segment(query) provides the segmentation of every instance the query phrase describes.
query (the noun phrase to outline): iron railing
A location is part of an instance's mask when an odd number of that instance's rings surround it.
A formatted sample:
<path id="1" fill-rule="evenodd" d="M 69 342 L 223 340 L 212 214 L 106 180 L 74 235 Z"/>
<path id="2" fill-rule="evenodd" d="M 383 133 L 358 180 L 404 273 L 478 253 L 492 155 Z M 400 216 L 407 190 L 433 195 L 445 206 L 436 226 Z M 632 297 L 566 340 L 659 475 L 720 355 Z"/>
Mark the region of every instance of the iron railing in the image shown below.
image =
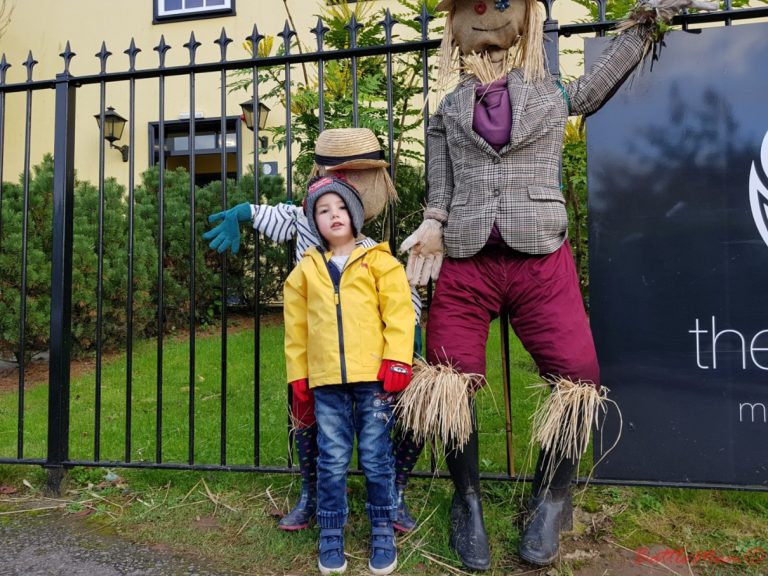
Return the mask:
<path id="1" fill-rule="evenodd" d="M 217 62 L 196 62 L 196 52 L 200 45 L 193 32 L 184 47 L 188 52 L 188 64 L 166 66 L 166 54 L 171 48 L 162 36 L 153 50 L 157 53 L 157 66 L 136 68 L 136 56 L 140 50 L 132 40 L 127 50 L 129 65 L 125 71 L 106 71 L 110 54 L 104 42 L 97 56 L 101 70 L 93 75 L 74 76 L 69 69 L 75 54 L 68 43 L 61 55 L 64 70 L 51 79 L 33 80 L 33 69 L 37 63 L 31 51 L 24 63 L 26 80 L 14 83 L 7 82 L 8 63 L 4 54 L 0 60 L 0 239 L 3 231 L 3 189 L 7 94 L 24 93 L 23 177 L 24 213 L 20 283 L 18 358 L 23 359 L 29 353 L 25 348 L 27 317 L 27 218 L 30 196 L 32 129 L 36 116 L 33 101 L 41 92 L 55 90 L 53 209 L 47 446 L 46 457 L 28 457 L 25 445 L 25 363 L 19 361 L 16 455 L 0 457 L 0 463 L 39 464 L 50 470 L 54 489 L 64 469 L 75 466 L 283 472 L 293 469 L 290 453 L 287 466 L 263 466 L 260 451 L 260 323 L 255 321 L 253 371 L 255 412 L 253 422 L 253 458 L 249 464 L 232 464 L 227 454 L 228 336 L 227 306 L 222 303 L 221 324 L 220 444 L 218 462 L 199 462 L 195 457 L 196 324 L 193 312 L 189 314 L 188 403 L 188 452 L 186 461 L 167 461 L 163 453 L 163 369 L 165 342 L 163 333 L 164 265 L 161 250 L 157 264 L 157 316 L 160 327 L 156 348 L 157 357 L 155 455 L 150 459 L 135 460 L 132 449 L 133 313 L 133 269 L 134 211 L 137 80 L 157 81 L 159 142 L 165 142 L 166 80 L 173 77 L 187 78 L 190 111 L 194 111 L 199 77 L 211 73 L 219 75 L 221 134 L 227 133 L 227 73 L 236 70 L 251 70 L 251 98 L 254 111 L 260 104 L 259 70 L 282 68 L 285 109 L 285 177 L 289 199 L 293 188 L 292 172 L 295 150 L 292 140 L 291 89 L 292 66 L 310 62 L 317 66 L 320 130 L 325 122 L 325 63 L 343 59 L 351 62 L 353 107 L 350 124 L 359 125 L 357 62 L 369 56 L 384 56 L 387 85 L 387 144 L 392 151 L 395 133 L 392 96 L 393 56 L 412 52 L 421 56 L 422 91 L 425 99 L 430 90 L 430 53 L 439 46 L 440 39 L 429 37 L 430 14 L 424 9 L 417 19 L 421 30 L 419 39 L 394 43 L 393 28 L 398 24 L 388 11 L 381 24 L 385 41 L 382 45 L 358 46 L 358 23 L 354 18 L 348 23 L 349 49 L 325 50 L 325 35 L 328 30 L 321 19 L 312 31 L 318 44 L 314 52 L 297 52 L 292 41 L 296 33 L 287 23 L 278 35 L 282 40 L 282 54 L 259 58 L 256 48 L 264 38 L 255 25 L 248 39 L 254 49 L 248 59 L 231 59 L 227 47 L 233 41 L 224 30 L 215 42 L 221 51 Z M 107 86 L 127 82 L 130 107 L 128 118 L 128 195 L 129 218 L 128 303 L 126 311 L 125 442 L 123 460 L 104 459 L 100 449 L 102 432 L 102 363 L 104 354 L 101 339 L 105 169 L 105 148 L 102 144 L 98 156 L 99 213 L 92 216 L 98 220 L 98 250 L 97 318 L 92 458 L 70 459 L 70 376 L 72 340 L 72 274 L 76 112 L 78 90 L 93 84 L 99 89 L 101 139 L 103 144 Z M 551 17 L 554 0 L 546 0 L 546 47 L 551 73 L 559 74 L 559 36 L 606 33 L 615 23 L 605 19 L 605 2 L 598 2 L 600 18 L 595 22 L 561 25 Z M 768 8 L 733 9 L 727 0 L 723 12 L 679 16 L 675 22 L 686 28 L 703 23 L 720 22 L 727 26 L 737 20 L 768 17 Z M 191 177 L 189 193 L 189 254 L 193 267 L 200 231 L 195 226 L 195 182 Z M 163 246 L 166 164 L 164 155 L 159 153 L 159 244 Z M 189 114 L 189 173 L 195 173 L 195 117 Z M 508 440 L 506 473 L 483 475 L 495 479 L 515 479 L 511 446 Z M 222 206 L 227 207 L 226 149 L 221 147 Z M 506 410 L 509 415 L 509 354 L 502 354 Z M 254 167 L 260 163 L 259 129 L 253 128 Z M 195 273 L 193 268 L 189 283 L 190 310 L 195 310 Z M 222 300 L 227 296 L 227 257 L 223 259 Z M 509 350 L 507 325 L 502 318 L 502 351 Z M 260 202 L 259 179 L 254 178 L 253 202 Z M 254 277 L 258 294 L 261 271 L 257 264 Z M 253 317 L 258 319 L 263 312 L 257 298 Z M 430 110 L 426 105 L 422 112 L 425 132 Z M 390 221 L 390 237 L 395 237 L 394 221 Z"/>

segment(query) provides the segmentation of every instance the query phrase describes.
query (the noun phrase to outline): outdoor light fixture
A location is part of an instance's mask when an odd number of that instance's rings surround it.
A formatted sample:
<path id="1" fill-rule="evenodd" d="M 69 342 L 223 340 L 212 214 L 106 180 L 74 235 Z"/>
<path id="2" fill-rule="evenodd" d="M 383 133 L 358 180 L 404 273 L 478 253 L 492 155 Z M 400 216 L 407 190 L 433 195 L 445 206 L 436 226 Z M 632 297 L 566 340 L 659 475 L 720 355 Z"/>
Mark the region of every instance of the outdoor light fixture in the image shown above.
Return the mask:
<path id="1" fill-rule="evenodd" d="M 249 100 L 240 104 L 242 110 L 242 114 L 241 118 L 248 129 L 254 131 L 253 102 Z M 271 109 L 259 101 L 258 108 L 257 123 L 259 131 L 263 130 L 266 126 L 267 116 Z M 267 136 L 259 136 L 260 148 L 264 151 L 268 148 L 268 140 Z"/>
<path id="2" fill-rule="evenodd" d="M 121 152 L 123 163 L 128 161 L 129 145 L 115 146 L 113 143 L 121 138 L 127 120 L 117 113 L 110 105 L 104 112 L 104 124 L 103 131 L 104 139 L 109 142 L 110 147 Z M 101 113 L 94 116 L 101 129 Z"/>

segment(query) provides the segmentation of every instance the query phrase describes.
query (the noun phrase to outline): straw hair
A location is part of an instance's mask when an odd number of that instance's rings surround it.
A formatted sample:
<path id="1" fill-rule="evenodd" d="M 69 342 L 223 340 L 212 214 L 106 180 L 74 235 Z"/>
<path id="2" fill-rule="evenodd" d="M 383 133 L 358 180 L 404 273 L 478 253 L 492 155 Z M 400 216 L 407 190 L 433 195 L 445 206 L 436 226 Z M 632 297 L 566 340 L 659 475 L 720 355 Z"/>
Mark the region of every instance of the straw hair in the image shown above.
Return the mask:
<path id="1" fill-rule="evenodd" d="M 551 393 L 538 407 L 532 416 L 532 430 L 531 443 L 539 445 L 548 455 L 548 461 L 544 462 L 544 471 L 543 484 L 548 487 L 559 463 L 566 459 L 577 462 L 588 448 L 593 423 L 599 427 L 598 416 L 607 410 L 607 404 L 616 404 L 607 397 L 608 388 L 604 387 L 597 390 L 592 382 L 574 381 L 563 378 L 555 380 L 546 380 L 534 387 L 541 388 L 552 388 Z"/>
<path id="2" fill-rule="evenodd" d="M 472 412 L 470 406 L 470 399 L 485 380 L 481 374 L 461 374 L 448 364 L 431 365 L 417 358 L 413 367 L 413 377 L 408 387 L 402 392 L 395 406 L 395 411 L 399 423 L 412 433 L 416 442 L 439 442 L 450 449 L 462 449 L 468 440 L 473 428 Z"/>
<path id="3" fill-rule="evenodd" d="M 318 136 L 315 146 L 315 152 L 316 164 L 337 170 L 344 169 L 356 169 L 388 167 L 389 163 L 384 159 L 382 149 L 376 136 L 369 128 L 340 128 L 323 130 Z M 371 156 L 367 158 L 359 158 L 366 155 Z"/>

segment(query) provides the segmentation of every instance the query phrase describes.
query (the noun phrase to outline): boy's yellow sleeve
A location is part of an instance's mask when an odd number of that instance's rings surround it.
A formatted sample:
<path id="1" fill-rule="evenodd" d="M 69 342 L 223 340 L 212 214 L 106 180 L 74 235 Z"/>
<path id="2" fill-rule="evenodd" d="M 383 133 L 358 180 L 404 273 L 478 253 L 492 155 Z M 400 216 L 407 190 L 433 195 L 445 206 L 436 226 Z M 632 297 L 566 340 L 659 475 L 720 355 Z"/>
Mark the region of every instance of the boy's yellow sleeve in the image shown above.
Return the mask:
<path id="1" fill-rule="evenodd" d="M 413 305 L 411 299 L 411 290 L 403 266 L 391 254 L 387 254 L 378 260 L 375 268 L 379 297 L 379 304 L 381 316 L 384 324 L 384 343 L 383 358 L 408 364 L 412 364 L 413 358 L 413 345 L 415 328 L 413 314 Z"/>
<path id="2" fill-rule="evenodd" d="M 307 349 L 308 334 L 306 282 L 300 263 L 294 269 L 287 278 L 284 287 L 284 316 L 285 338 L 284 346 L 286 363 L 287 381 L 292 382 L 299 379 L 308 378 Z"/>

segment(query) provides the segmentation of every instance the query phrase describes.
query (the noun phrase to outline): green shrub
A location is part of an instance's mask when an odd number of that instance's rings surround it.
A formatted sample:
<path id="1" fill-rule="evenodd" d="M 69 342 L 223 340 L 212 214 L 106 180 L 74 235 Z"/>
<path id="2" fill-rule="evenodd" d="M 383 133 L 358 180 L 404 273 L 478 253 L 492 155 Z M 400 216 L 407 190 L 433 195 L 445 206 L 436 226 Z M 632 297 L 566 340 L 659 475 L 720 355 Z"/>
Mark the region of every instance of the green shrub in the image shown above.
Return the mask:
<path id="1" fill-rule="evenodd" d="M 24 249 L 25 204 L 23 175 L 18 185 L 7 183 L 3 184 L 2 229 L 0 240 L 0 346 L 5 353 L 12 353 L 17 359 L 21 359 L 20 333 L 22 277 L 25 281 L 24 319 L 24 360 L 28 361 L 33 352 L 46 349 L 50 322 L 51 231 L 53 207 L 53 158 L 48 154 L 39 166 L 34 166 L 30 175 L 26 224 L 26 255 Z"/>
<path id="2" fill-rule="evenodd" d="M 103 192 L 101 323 L 100 339 L 104 350 L 124 348 L 128 336 L 129 269 L 132 283 L 131 298 L 132 338 L 157 335 L 159 298 L 159 173 L 155 167 L 143 173 L 141 184 L 135 188 L 132 224 L 127 190 L 113 179 L 106 179 Z M 20 317 L 25 313 L 24 360 L 28 361 L 35 352 L 48 349 L 51 311 L 53 156 L 47 155 L 30 173 L 26 228 L 26 267 L 24 262 L 24 183 L 4 183 L 0 237 L 0 351 L 20 359 Z M 195 189 L 195 235 L 190 239 L 190 179 L 184 168 L 165 173 L 162 258 L 163 276 L 163 328 L 166 332 L 189 326 L 191 305 L 190 292 L 194 287 L 194 325 L 211 323 L 222 308 L 221 270 L 223 258 L 209 249 L 200 235 L 209 228 L 207 216 L 222 209 L 220 181 Z M 77 356 L 93 350 L 97 345 L 100 199 L 98 189 L 89 182 L 74 181 L 72 280 L 72 353 Z M 254 268 L 256 234 L 243 227 L 241 254 L 228 258 L 228 297 L 234 293 L 236 302 L 254 307 L 256 287 Z M 287 248 L 259 238 L 261 302 L 275 299 L 281 292 L 289 261 Z M 252 170 L 238 182 L 228 181 L 228 206 L 253 199 L 253 177 Z M 275 203 L 285 198 L 283 177 L 259 177 L 261 202 Z M 26 273 L 24 307 L 21 300 L 22 272 Z M 192 273 L 191 246 L 194 246 L 194 279 Z"/>

